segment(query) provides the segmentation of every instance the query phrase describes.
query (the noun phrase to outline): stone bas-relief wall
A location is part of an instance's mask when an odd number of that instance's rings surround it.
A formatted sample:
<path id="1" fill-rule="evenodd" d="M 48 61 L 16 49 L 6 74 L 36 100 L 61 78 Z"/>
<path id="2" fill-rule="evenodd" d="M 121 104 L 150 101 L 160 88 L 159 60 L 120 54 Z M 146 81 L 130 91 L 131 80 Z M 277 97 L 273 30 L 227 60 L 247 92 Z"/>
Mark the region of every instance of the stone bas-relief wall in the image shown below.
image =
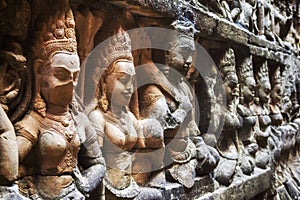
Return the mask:
<path id="1" fill-rule="evenodd" d="M 50 0 L 24 0 L 8 1 L 2 0 L 0 6 L 0 55 L 1 59 L 0 110 L 0 199 L 298 199 L 300 195 L 300 183 L 299 136 L 300 132 L 299 111 L 299 3 L 295 1 L 242 0 L 238 1 L 178 1 L 132 0 L 104 1 L 66 0 L 58 2 Z M 140 29 L 146 27 L 153 29 Z"/>

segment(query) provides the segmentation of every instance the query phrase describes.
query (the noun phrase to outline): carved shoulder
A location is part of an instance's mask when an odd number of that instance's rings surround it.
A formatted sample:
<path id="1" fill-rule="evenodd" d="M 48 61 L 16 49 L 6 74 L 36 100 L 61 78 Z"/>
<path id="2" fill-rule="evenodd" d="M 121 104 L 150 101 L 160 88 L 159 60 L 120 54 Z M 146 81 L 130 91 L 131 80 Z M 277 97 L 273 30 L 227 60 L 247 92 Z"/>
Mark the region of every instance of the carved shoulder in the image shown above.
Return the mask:
<path id="1" fill-rule="evenodd" d="M 35 144 L 39 136 L 40 128 L 40 121 L 42 117 L 35 112 L 34 111 L 30 111 L 23 119 L 15 124 L 15 129 L 17 137 L 23 137 L 27 139 L 33 144 Z"/>
<path id="2" fill-rule="evenodd" d="M 0 134 L 1 134 L 7 131 L 12 131 L 13 129 L 12 123 L 11 122 L 4 111 L 0 105 L 0 119 L 1 123 L 0 130 Z"/>
<path id="3" fill-rule="evenodd" d="M 99 143 L 101 140 L 101 144 L 102 142 L 104 134 L 105 122 L 105 118 L 104 120 L 103 113 L 99 110 L 97 109 L 90 112 L 89 117 L 88 115 L 90 121 L 98 136 L 99 140 Z M 103 146 L 102 145 L 102 144 L 99 145 Z"/>

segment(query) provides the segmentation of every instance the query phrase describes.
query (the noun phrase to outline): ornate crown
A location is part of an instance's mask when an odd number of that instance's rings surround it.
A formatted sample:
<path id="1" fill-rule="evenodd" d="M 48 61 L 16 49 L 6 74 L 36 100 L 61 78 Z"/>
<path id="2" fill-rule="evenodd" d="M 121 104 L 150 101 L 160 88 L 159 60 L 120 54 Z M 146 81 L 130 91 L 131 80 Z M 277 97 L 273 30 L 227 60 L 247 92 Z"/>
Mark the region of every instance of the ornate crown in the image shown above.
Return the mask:
<path id="1" fill-rule="evenodd" d="M 259 69 L 257 76 L 259 82 L 261 83 L 265 82 L 269 82 L 269 78 L 268 67 L 267 61 L 265 61 Z"/>
<path id="2" fill-rule="evenodd" d="M 118 31 L 120 32 L 116 34 L 111 37 L 107 40 L 105 41 L 106 43 L 104 51 L 103 49 L 102 59 L 103 63 L 102 68 L 106 68 L 110 66 L 113 62 L 119 59 L 127 59 L 132 61 L 133 57 L 131 51 L 131 41 L 129 36 L 125 31 L 121 30 Z"/>
<path id="3" fill-rule="evenodd" d="M 199 31 L 195 29 L 194 24 L 193 22 L 189 21 L 179 20 L 175 20 L 177 21 L 174 21 L 171 25 L 175 30 L 179 32 L 179 37 L 188 37 L 194 39 L 194 35 L 199 32 Z"/>
<path id="4" fill-rule="evenodd" d="M 199 31 L 195 29 L 195 17 L 193 11 L 190 9 L 185 5 L 181 3 L 180 3 L 176 11 L 177 13 L 177 20 L 172 23 L 171 26 L 180 33 L 179 37 L 187 37 L 194 38 L 194 35 L 198 33 Z"/>
<path id="5" fill-rule="evenodd" d="M 245 82 L 245 80 L 249 77 L 250 77 L 254 78 L 253 71 L 252 57 L 250 54 L 250 56 L 245 58 L 243 61 L 242 66 L 241 65 L 238 69 L 240 79 L 244 82 Z"/>
<path id="6" fill-rule="evenodd" d="M 280 67 L 277 67 L 272 76 L 272 84 L 274 85 L 281 84 L 281 78 Z"/>
<path id="7" fill-rule="evenodd" d="M 232 75 L 236 75 L 235 61 L 235 57 L 234 52 L 232 48 L 228 48 L 223 55 L 220 61 L 220 68 L 223 78 L 225 78 L 232 74 Z"/>
<path id="8" fill-rule="evenodd" d="M 77 53 L 77 45 L 75 33 L 75 23 L 72 11 L 68 8 L 67 12 L 58 12 L 54 17 L 50 17 L 48 22 L 42 24 L 42 30 L 38 34 L 39 40 L 34 47 L 34 52 L 37 57 L 44 59 L 46 59 L 52 56 L 56 53 L 61 52 L 66 52 Z"/>

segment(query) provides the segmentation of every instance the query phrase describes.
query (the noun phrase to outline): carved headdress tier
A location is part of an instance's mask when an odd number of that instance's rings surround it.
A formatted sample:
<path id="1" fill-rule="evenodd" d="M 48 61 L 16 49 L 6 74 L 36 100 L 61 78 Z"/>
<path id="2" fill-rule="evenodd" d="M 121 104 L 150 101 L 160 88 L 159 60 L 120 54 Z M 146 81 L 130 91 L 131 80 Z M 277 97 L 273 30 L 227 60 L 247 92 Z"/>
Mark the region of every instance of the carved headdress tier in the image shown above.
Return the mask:
<path id="1" fill-rule="evenodd" d="M 243 60 L 242 64 L 238 69 L 239 79 L 240 77 L 241 81 L 245 82 L 247 78 L 254 78 L 253 69 L 252 58 L 251 54 L 249 57 L 247 57 Z"/>
<path id="2" fill-rule="evenodd" d="M 268 67 L 267 61 L 265 61 L 261 66 L 259 69 L 258 73 L 257 74 L 258 81 L 261 83 L 265 82 L 269 82 L 269 78 Z"/>
<path id="3" fill-rule="evenodd" d="M 96 90 L 96 97 L 98 100 L 98 106 L 105 112 L 107 111 L 109 104 L 109 98 L 107 97 L 106 84 L 105 80 L 107 76 L 116 70 L 114 62 L 115 63 L 121 60 L 133 61 L 133 57 L 131 51 L 131 41 L 129 35 L 120 27 L 117 33 L 104 41 L 105 45 L 101 50 L 100 55 L 100 60 L 101 66 L 99 71 L 95 78 L 98 83 Z M 136 72 L 131 68 L 126 68 L 128 69 L 123 69 L 125 73 L 132 75 Z"/>
<path id="4" fill-rule="evenodd" d="M 219 65 L 221 73 L 224 79 L 232 75 L 236 76 L 236 70 L 235 65 L 236 65 L 235 61 L 235 57 L 234 50 L 231 48 L 230 48 L 226 50 L 223 56 L 220 61 Z"/>
<path id="5" fill-rule="evenodd" d="M 122 59 L 126 59 L 132 61 L 133 61 L 133 57 L 131 51 L 131 41 L 129 36 L 125 31 L 120 29 L 117 34 L 114 35 L 104 42 L 108 43 L 105 45 L 105 49 L 103 50 L 102 59 L 103 64 L 102 67 L 105 68 L 109 67 L 111 64 L 117 60 Z"/>
<path id="6" fill-rule="evenodd" d="M 75 33 L 75 23 L 73 15 L 71 9 L 67 9 L 67 11 L 59 11 L 53 17 L 49 17 L 48 22 L 42 24 L 42 30 L 38 34 L 38 39 L 34 47 L 34 53 L 37 58 L 46 59 L 50 57 L 59 52 L 64 52 L 77 53 L 77 45 Z"/>
<path id="7" fill-rule="evenodd" d="M 272 80 L 271 81 L 272 85 L 274 85 L 281 84 L 282 80 L 281 82 L 281 76 L 280 67 L 277 67 L 273 74 L 272 75 Z"/>
<path id="8" fill-rule="evenodd" d="M 179 38 L 180 36 L 185 37 L 194 38 L 194 35 L 198 33 L 199 31 L 195 29 L 194 24 L 193 22 L 186 20 L 176 20 L 171 24 L 174 29 L 179 32 Z"/>
<path id="9" fill-rule="evenodd" d="M 179 5 L 178 7 L 177 14 L 177 20 L 172 23 L 171 25 L 178 33 L 179 34 L 175 37 L 186 37 L 194 39 L 195 33 L 196 35 L 199 31 L 195 29 L 195 17 L 193 11 L 189 9 L 187 9 L 187 7 L 183 5 Z"/>

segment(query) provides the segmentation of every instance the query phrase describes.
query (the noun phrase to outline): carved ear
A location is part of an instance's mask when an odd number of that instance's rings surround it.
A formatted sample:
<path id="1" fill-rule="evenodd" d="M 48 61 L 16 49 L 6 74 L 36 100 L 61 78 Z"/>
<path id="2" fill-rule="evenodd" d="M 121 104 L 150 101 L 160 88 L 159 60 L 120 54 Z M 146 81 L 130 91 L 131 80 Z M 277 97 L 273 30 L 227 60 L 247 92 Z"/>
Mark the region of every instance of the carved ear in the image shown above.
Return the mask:
<path id="1" fill-rule="evenodd" d="M 36 59 L 38 60 L 35 60 L 34 65 L 35 83 L 35 90 L 34 105 L 33 105 L 35 110 L 42 116 L 45 117 L 46 115 L 46 105 L 44 101 L 41 96 L 40 92 L 41 86 L 41 71 L 44 64 L 44 61 L 40 59 Z"/>
<path id="2" fill-rule="evenodd" d="M 40 97 L 40 90 L 41 82 L 40 84 L 41 80 L 41 70 L 44 64 L 44 61 L 42 59 L 39 59 L 35 60 L 34 64 L 34 68 L 35 82 L 36 96 L 39 97 Z"/>
<path id="3" fill-rule="evenodd" d="M 41 74 L 41 70 L 43 65 L 44 65 L 44 61 L 41 59 L 37 59 L 36 61 L 35 59 L 34 66 L 34 70 L 35 76 L 37 76 Z"/>
<path id="4" fill-rule="evenodd" d="M 102 79 L 101 80 L 101 96 L 99 100 L 98 99 L 98 104 L 102 109 L 105 112 L 107 112 L 109 104 L 109 100 L 108 100 L 107 96 L 106 81 Z"/>

